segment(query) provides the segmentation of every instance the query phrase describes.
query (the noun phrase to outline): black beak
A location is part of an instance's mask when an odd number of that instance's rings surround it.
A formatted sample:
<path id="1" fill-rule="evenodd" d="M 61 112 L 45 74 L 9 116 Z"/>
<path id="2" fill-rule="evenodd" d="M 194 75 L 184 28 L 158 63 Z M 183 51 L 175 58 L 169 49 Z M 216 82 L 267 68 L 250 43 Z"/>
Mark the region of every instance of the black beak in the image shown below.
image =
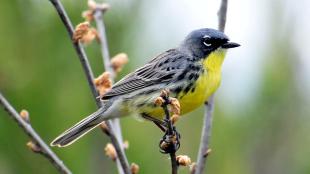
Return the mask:
<path id="1" fill-rule="evenodd" d="M 221 47 L 226 49 L 238 47 L 240 46 L 240 44 L 232 42 L 228 42 L 230 41 L 227 42 L 222 45 L 221 46 Z"/>

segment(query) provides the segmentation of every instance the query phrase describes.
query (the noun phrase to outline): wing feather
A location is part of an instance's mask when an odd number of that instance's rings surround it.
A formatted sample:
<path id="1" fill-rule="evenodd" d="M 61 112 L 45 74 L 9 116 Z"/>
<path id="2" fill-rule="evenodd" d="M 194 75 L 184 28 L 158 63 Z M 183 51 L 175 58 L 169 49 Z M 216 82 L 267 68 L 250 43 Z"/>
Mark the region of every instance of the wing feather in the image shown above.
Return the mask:
<path id="1" fill-rule="evenodd" d="M 187 65 L 186 61 L 189 60 L 187 55 L 181 52 L 176 49 L 171 49 L 159 55 L 142 67 L 138 69 L 134 72 L 126 76 L 117 83 L 113 85 L 112 89 L 103 95 L 101 99 L 106 100 L 116 96 L 118 96 L 131 93 L 144 88 L 154 85 L 162 83 L 169 83 L 173 81 L 177 75 L 183 73 Z"/>

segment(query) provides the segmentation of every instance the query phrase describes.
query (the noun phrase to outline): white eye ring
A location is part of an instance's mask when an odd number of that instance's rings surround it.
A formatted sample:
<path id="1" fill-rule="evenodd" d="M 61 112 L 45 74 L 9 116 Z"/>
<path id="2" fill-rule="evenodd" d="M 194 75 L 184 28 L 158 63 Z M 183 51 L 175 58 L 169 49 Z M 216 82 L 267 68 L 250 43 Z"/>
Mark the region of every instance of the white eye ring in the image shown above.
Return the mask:
<path id="1" fill-rule="evenodd" d="M 203 42 L 204 45 L 208 47 L 212 45 L 211 43 L 207 44 L 209 43 Z"/>
<path id="2" fill-rule="evenodd" d="M 206 43 L 204 40 L 203 44 L 208 47 L 209 47 L 213 44 L 209 43 Z M 203 37 L 204 39 L 209 38 L 207 39 L 211 38 L 209 35 L 206 35 Z"/>

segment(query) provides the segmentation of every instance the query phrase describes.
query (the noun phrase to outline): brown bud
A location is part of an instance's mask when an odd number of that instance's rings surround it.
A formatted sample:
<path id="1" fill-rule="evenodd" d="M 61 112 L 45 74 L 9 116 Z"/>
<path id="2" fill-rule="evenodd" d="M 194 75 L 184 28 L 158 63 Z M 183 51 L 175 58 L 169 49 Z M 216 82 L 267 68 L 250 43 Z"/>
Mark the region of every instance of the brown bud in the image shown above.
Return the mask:
<path id="1" fill-rule="evenodd" d="M 82 23 L 81 23 L 77 25 L 73 34 L 73 41 L 76 42 L 77 42 L 81 39 L 82 39 L 83 36 L 86 35 L 90 27 L 89 21 L 88 23 L 87 21 Z"/>
<path id="2" fill-rule="evenodd" d="M 209 147 L 207 150 L 203 155 L 203 157 L 207 157 L 212 151 Z"/>
<path id="3" fill-rule="evenodd" d="M 114 146 L 110 143 L 108 143 L 105 148 L 104 150 L 106 155 L 114 161 L 116 160 L 117 156 L 116 150 L 115 150 Z"/>
<path id="4" fill-rule="evenodd" d="M 28 142 L 27 142 L 26 146 L 32 151 L 36 153 L 41 153 L 42 152 L 40 147 L 38 147 L 40 146 L 35 143 L 31 141 L 30 141 Z"/>
<path id="5" fill-rule="evenodd" d="M 86 21 L 90 22 L 94 20 L 94 18 L 93 11 L 91 10 L 87 10 L 82 12 L 82 17 L 85 18 Z"/>
<path id="6" fill-rule="evenodd" d="M 22 119 L 28 123 L 30 123 L 29 114 L 29 112 L 27 110 L 23 109 L 22 111 L 21 109 L 20 115 Z"/>
<path id="7" fill-rule="evenodd" d="M 161 91 L 160 96 L 164 98 L 167 97 L 169 97 L 169 93 L 170 93 L 168 89 L 165 89 Z"/>
<path id="8" fill-rule="evenodd" d="M 97 9 L 102 11 L 104 12 L 110 8 L 110 5 L 106 3 L 97 3 L 93 0 L 88 0 L 88 6 L 90 10 L 97 10 Z"/>
<path id="9" fill-rule="evenodd" d="M 110 90 L 112 86 L 112 82 L 110 78 L 110 74 L 109 72 L 105 72 L 103 73 L 98 77 L 94 80 L 95 85 L 96 87 L 99 92 L 100 96 L 104 95 L 106 92 Z"/>
<path id="10" fill-rule="evenodd" d="M 154 102 L 155 105 L 158 106 L 162 106 L 165 101 L 162 97 L 157 97 Z"/>
<path id="11" fill-rule="evenodd" d="M 81 23 L 77 25 L 73 34 L 73 40 L 75 43 L 79 41 L 84 44 L 88 44 L 94 40 L 99 38 L 97 30 L 95 28 L 91 28 L 89 22 L 87 21 L 82 23 Z"/>
<path id="12" fill-rule="evenodd" d="M 180 116 L 181 115 L 173 114 L 170 119 L 172 123 L 173 124 L 174 124 L 179 120 Z"/>
<path id="13" fill-rule="evenodd" d="M 105 122 L 103 122 L 99 125 L 101 129 L 101 130 L 108 135 L 110 135 L 109 129 Z"/>
<path id="14" fill-rule="evenodd" d="M 191 164 L 191 160 L 188 156 L 184 155 L 178 155 L 176 158 L 178 164 L 182 166 L 189 166 Z"/>
<path id="15" fill-rule="evenodd" d="M 129 141 L 127 140 L 126 139 L 123 143 L 123 147 L 124 149 L 128 149 L 129 147 Z"/>
<path id="16" fill-rule="evenodd" d="M 125 64 L 128 63 L 128 58 L 127 54 L 123 53 L 120 53 L 116 55 L 111 59 L 111 65 L 113 69 L 116 73 L 120 72 Z"/>
<path id="17" fill-rule="evenodd" d="M 133 163 L 131 165 L 131 173 L 134 174 L 138 174 L 139 172 L 139 166 L 137 164 Z"/>
<path id="18" fill-rule="evenodd" d="M 94 28 L 90 28 L 86 34 L 80 39 L 81 43 L 86 44 L 86 45 L 89 44 L 95 39 L 98 41 L 99 41 L 99 36 L 97 30 Z"/>
<path id="19" fill-rule="evenodd" d="M 170 100 L 171 112 L 176 115 L 180 115 L 180 111 L 181 107 L 180 109 L 180 104 L 178 100 L 175 98 L 170 97 Z"/>

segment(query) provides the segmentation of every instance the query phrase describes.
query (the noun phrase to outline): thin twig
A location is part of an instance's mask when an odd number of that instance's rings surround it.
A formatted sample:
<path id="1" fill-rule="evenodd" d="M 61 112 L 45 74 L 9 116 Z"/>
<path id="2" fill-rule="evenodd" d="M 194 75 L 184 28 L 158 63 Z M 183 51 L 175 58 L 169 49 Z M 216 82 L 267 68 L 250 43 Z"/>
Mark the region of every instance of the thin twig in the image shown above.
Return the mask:
<path id="1" fill-rule="evenodd" d="M 218 29 L 223 32 L 224 32 L 226 23 L 227 11 L 228 4 L 228 0 L 222 0 L 221 3 L 220 8 L 218 12 Z"/>
<path id="2" fill-rule="evenodd" d="M 197 163 L 195 167 L 195 174 L 202 174 L 206 164 L 207 155 L 206 154 L 209 148 L 209 144 L 211 135 L 211 131 L 213 115 L 214 105 L 214 95 L 212 95 L 209 99 L 209 100 L 205 105 L 205 109 L 204 120 L 203 124 L 201 141 L 200 145 L 197 159 Z"/>
<path id="3" fill-rule="evenodd" d="M 105 26 L 103 16 L 103 12 L 101 9 L 97 9 L 94 13 L 94 17 L 96 24 L 100 40 L 101 44 L 101 51 L 103 59 L 104 67 L 105 71 L 109 72 L 110 73 L 112 84 L 114 81 L 114 77 L 115 79 L 116 74 L 111 65 L 110 58 L 109 50 L 108 45 L 106 34 Z M 115 134 L 119 137 L 117 137 L 121 143 L 123 141 L 122 136 L 121 130 L 118 117 L 117 119 L 113 119 L 113 121 L 115 129 Z"/>
<path id="4" fill-rule="evenodd" d="M 93 71 L 92 71 L 87 57 L 83 48 L 80 43 L 76 43 L 72 42 L 77 53 L 79 57 L 85 73 L 87 77 L 88 83 L 91 89 L 93 96 L 96 101 L 98 108 L 102 107 L 102 103 L 98 99 L 97 101 L 97 96 L 99 96 L 98 92 L 93 81 L 94 79 Z M 119 160 L 125 174 L 129 174 L 131 173 L 128 161 L 126 156 L 123 150 L 122 146 L 116 137 L 114 132 L 114 128 L 112 122 L 110 121 L 106 121 L 106 123 L 110 131 L 110 137 L 111 141 L 114 146 L 117 153 L 118 158 L 117 159 Z M 67 30 L 69 34 L 70 38 L 72 38 L 74 30 L 72 24 L 63 7 L 63 6 L 59 0 L 50 0 L 50 1 L 53 5 L 58 13 Z"/>
<path id="5" fill-rule="evenodd" d="M 42 151 L 43 156 L 45 156 L 60 173 L 66 174 L 70 174 L 72 173 L 58 157 L 49 147 L 40 137 L 32 127 L 31 125 L 21 118 L 21 117 L 18 113 L 13 107 L 5 98 L 0 92 L 0 102 L 1 104 L 8 113 L 18 124 L 34 143 L 39 146 L 40 150 L 41 151 Z"/>
<path id="6" fill-rule="evenodd" d="M 174 153 L 170 153 L 171 164 L 172 170 L 172 174 L 177 174 L 178 172 L 178 165 L 176 159 L 176 154 Z"/>
<path id="7" fill-rule="evenodd" d="M 168 104 L 170 103 L 169 98 L 169 96 L 165 96 L 167 97 L 163 97 L 165 101 L 162 106 L 163 109 L 165 113 L 165 118 L 164 120 L 167 124 L 167 136 L 170 137 L 171 140 L 170 141 L 170 147 L 173 147 L 173 149 L 171 149 L 169 153 L 171 161 L 172 174 L 177 174 L 178 172 L 178 166 L 176 158 L 176 154 L 175 153 L 177 149 L 175 148 L 174 141 L 174 136 L 178 136 L 176 135 L 175 135 L 172 123 L 170 118 L 170 114 L 168 108 Z"/>
<path id="8" fill-rule="evenodd" d="M 204 122 L 202 130 L 202 135 L 197 160 L 197 164 L 195 167 L 195 174 L 202 174 L 206 165 L 206 161 L 208 154 L 207 154 L 209 147 L 210 140 L 211 134 L 211 130 L 213 117 L 214 105 L 214 94 L 210 96 L 209 100 L 205 102 L 205 107 Z M 218 19 L 219 23 L 218 28 L 220 31 L 224 32 L 226 22 L 226 18 L 227 10 L 228 0 L 221 0 L 221 3 L 220 8 L 218 12 Z"/>
<path id="9" fill-rule="evenodd" d="M 103 61 L 105 71 L 109 72 L 111 76 L 110 79 L 111 77 L 112 84 L 114 81 L 114 77 L 115 79 L 116 74 L 111 65 L 107 38 L 106 33 L 106 31 L 103 17 L 104 11 L 100 9 L 96 9 L 94 13 L 94 17 L 96 24 L 100 40 L 101 50 Z M 114 118 L 116 119 L 112 119 L 113 126 L 114 128 L 114 132 L 118 141 L 119 142 L 123 142 L 122 132 L 121 129 L 120 122 L 119 118 Z M 122 167 L 119 160 L 116 160 L 118 170 L 119 174 L 122 174 L 123 172 Z M 122 150 L 124 151 L 123 147 Z"/>
<path id="10" fill-rule="evenodd" d="M 100 40 L 101 44 L 101 51 L 104 65 L 104 69 L 111 74 L 111 79 L 113 80 L 115 76 L 115 73 L 111 66 L 110 61 L 110 57 L 108 45 L 106 34 L 105 24 L 104 23 L 103 18 L 103 14 L 101 10 L 100 9 L 96 9 L 94 13 L 94 17 L 96 24 Z"/>

